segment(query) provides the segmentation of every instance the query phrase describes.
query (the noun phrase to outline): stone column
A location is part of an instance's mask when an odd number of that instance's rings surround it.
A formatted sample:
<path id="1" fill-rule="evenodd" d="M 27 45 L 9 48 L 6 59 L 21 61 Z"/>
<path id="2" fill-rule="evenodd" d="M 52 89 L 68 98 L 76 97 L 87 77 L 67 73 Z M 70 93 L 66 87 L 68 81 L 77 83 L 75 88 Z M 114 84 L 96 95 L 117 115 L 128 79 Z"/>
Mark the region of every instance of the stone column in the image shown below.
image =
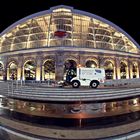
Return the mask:
<path id="1" fill-rule="evenodd" d="M 137 77 L 135 78 L 139 78 L 139 63 L 137 63 Z"/>
<path id="2" fill-rule="evenodd" d="M 21 66 L 18 66 L 17 71 L 17 80 L 21 80 L 21 76 L 22 68 Z"/>
<path id="3" fill-rule="evenodd" d="M 116 66 L 116 72 L 115 70 L 116 74 L 116 79 L 120 79 L 120 63 L 119 58 L 116 58 L 116 64 L 115 68 Z"/>
<path id="4" fill-rule="evenodd" d="M 44 64 L 42 67 L 42 75 L 41 78 L 42 76 L 42 81 L 44 81 Z"/>
<path id="5" fill-rule="evenodd" d="M 42 66 L 41 61 L 41 56 L 37 56 L 36 59 L 36 81 L 40 81 L 41 79 L 41 64 Z"/>
<path id="6" fill-rule="evenodd" d="M 36 81 L 40 81 L 41 79 L 40 80 L 41 74 L 41 67 L 37 66 L 36 69 Z"/>
<path id="7" fill-rule="evenodd" d="M 129 79 L 130 75 L 129 77 L 130 72 L 129 74 L 130 68 L 129 63 L 126 68 L 126 79 Z"/>
<path id="8" fill-rule="evenodd" d="M 126 74 L 126 79 L 129 79 L 133 77 L 132 74 L 132 65 L 130 60 L 128 58 L 127 63 L 127 67 L 126 71 L 127 75 Z"/>
<path id="9" fill-rule="evenodd" d="M 22 80 L 22 67 L 23 63 L 22 65 L 23 61 L 23 57 L 21 56 L 19 56 L 18 59 L 19 65 L 18 63 L 17 74 L 17 80 Z"/>
<path id="10" fill-rule="evenodd" d="M 139 73 L 138 77 L 140 77 L 140 62 L 138 60 L 138 75 Z"/>
<path id="11" fill-rule="evenodd" d="M 99 68 L 104 68 L 104 60 L 105 58 L 101 56 L 98 57 L 99 63 Z"/>
<path id="12" fill-rule="evenodd" d="M 129 69 L 129 73 L 131 80 L 133 77 L 133 72 L 132 67 L 133 69 L 132 64 L 130 64 Z"/>
<path id="13" fill-rule="evenodd" d="M 55 80 L 58 81 L 63 80 L 64 72 L 64 65 L 62 64 L 63 65 L 58 64 L 60 65 L 56 64 L 55 67 Z"/>
<path id="14" fill-rule="evenodd" d="M 3 79 L 4 81 L 7 80 L 7 71 L 6 64 L 4 64 L 3 71 Z"/>
<path id="15" fill-rule="evenodd" d="M 10 80 L 9 68 L 8 66 L 7 71 L 7 80 Z"/>
<path id="16" fill-rule="evenodd" d="M 41 66 L 37 65 L 36 70 L 36 81 L 40 81 L 41 79 Z"/>
<path id="17" fill-rule="evenodd" d="M 85 67 L 85 63 L 86 57 L 84 56 L 85 52 L 80 52 L 78 53 L 77 62 L 77 67 L 79 65 L 83 67 Z"/>
<path id="18" fill-rule="evenodd" d="M 25 78 L 24 67 L 24 66 L 22 68 L 22 79 L 24 82 Z"/>
<path id="19" fill-rule="evenodd" d="M 79 64 L 83 67 L 86 67 L 85 57 L 81 57 Z"/>
<path id="20" fill-rule="evenodd" d="M 3 79 L 4 81 L 7 80 L 7 63 L 8 65 L 7 61 L 7 57 L 4 57 L 3 60 L 4 67 L 3 70 Z"/>
<path id="21" fill-rule="evenodd" d="M 63 80 L 64 72 L 64 56 L 63 52 L 57 52 L 56 55 L 55 61 L 56 59 L 55 64 L 55 80 L 59 81 L 62 80 Z"/>
<path id="22" fill-rule="evenodd" d="M 3 77 L 2 77 L 4 81 L 7 80 L 7 70 L 3 69 Z"/>
<path id="23" fill-rule="evenodd" d="M 114 65 L 113 72 L 113 79 L 116 79 L 116 67 Z"/>

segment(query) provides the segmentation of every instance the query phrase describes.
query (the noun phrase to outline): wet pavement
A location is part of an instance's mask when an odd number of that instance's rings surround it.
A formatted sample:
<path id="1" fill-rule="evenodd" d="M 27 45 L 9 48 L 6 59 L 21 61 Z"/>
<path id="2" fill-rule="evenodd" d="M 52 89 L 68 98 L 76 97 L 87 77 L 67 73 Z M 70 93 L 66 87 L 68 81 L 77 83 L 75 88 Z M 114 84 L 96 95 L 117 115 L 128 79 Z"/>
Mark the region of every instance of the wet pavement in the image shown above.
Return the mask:
<path id="1" fill-rule="evenodd" d="M 47 126 L 62 127 L 85 128 L 89 127 L 94 128 L 109 127 L 127 123 L 135 121 L 140 119 L 140 99 L 138 98 L 131 99 L 118 101 L 98 102 L 93 102 L 88 103 L 80 102 L 71 103 L 55 102 L 57 103 L 51 102 L 40 103 L 31 101 L 24 101 L 15 99 L 5 98 L 1 98 L 1 104 L 0 115 L 18 120 L 21 120 L 26 122 L 38 124 Z"/>
<path id="2" fill-rule="evenodd" d="M 130 136 L 131 133 L 134 134 L 134 132 L 137 132 L 137 136 L 136 134 L 135 136 L 139 137 L 138 133 L 140 133 L 140 121 L 138 121 L 131 123 L 123 125 L 113 127 L 98 129 L 77 129 L 69 129 L 67 128 L 63 129 L 57 128 L 57 129 L 38 126 L 32 124 L 28 124 L 24 123 L 21 121 L 10 120 L 2 117 L 0 117 L 0 119 L 3 123 L 6 129 L 6 132 L 8 132 L 8 135 L 4 132 L 3 136 L 5 137 L 4 134 L 6 134 L 6 136 L 11 138 L 11 136 L 11 132 L 9 136 L 9 129 L 15 131 L 12 134 L 18 135 L 16 136 L 21 137 L 23 138 L 23 136 L 20 135 L 23 134 L 25 139 L 28 140 L 27 137 L 30 137 L 30 140 L 36 140 L 36 138 L 44 140 L 51 140 L 55 139 L 60 140 L 82 140 L 92 140 L 96 139 L 97 140 L 103 138 L 105 138 L 105 140 L 111 140 L 115 139 L 120 140 L 116 138 L 118 138 Z M 9 139 L 11 140 L 15 140 L 17 139 Z M 19 139 L 17 140 L 22 140 L 23 139 Z M 115 136 L 114 138 L 111 136 Z"/>
<path id="3" fill-rule="evenodd" d="M 122 98 L 122 99 L 118 98 L 106 100 L 82 101 L 53 101 L 24 99 L 20 98 L 20 99 L 8 97 L 0 96 L 0 118 L 1 126 L 0 134 L 1 140 L 26 140 L 31 139 L 35 140 L 35 138 L 40 139 L 50 140 L 55 139 L 59 140 L 66 139 L 72 140 L 86 139 L 90 140 L 102 138 L 111 138 L 112 136 L 126 134 L 131 132 L 140 130 L 140 100 L 139 96 L 129 97 Z M 98 95 L 105 92 L 109 98 L 111 88 L 108 92 L 107 89 L 98 90 L 100 93 L 96 90 Z M 85 92 L 78 93 L 84 96 L 88 93 L 93 94 L 91 90 L 85 90 L 86 94 Z M 61 94 L 67 98 L 66 94 L 61 91 L 66 89 L 58 89 L 58 91 L 63 93 Z M 55 93 L 51 93 L 51 88 L 49 94 L 55 95 Z M 125 91 L 129 92 L 129 89 L 125 90 Z M 116 90 L 112 88 L 113 92 Z M 74 95 L 75 89 L 72 94 Z M 134 89 L 131 91 L 130 89 L 130 94 Z M 68 93 L 69 97 L 71 95 Z M 119 90 L 115 92 L 119 92 Z M 76 96 L 78 96 L 75 92 Z M 33 95 L 36 96 L 36 94 Z"/>

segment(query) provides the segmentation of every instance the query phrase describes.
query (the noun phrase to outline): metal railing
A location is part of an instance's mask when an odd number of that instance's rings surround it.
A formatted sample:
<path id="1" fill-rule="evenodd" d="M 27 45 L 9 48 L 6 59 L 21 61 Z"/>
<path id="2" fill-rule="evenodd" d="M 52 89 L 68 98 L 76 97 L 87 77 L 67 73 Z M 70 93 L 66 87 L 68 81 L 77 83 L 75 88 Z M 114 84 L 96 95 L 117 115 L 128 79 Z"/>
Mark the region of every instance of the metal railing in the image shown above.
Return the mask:
<path id="1" fill-rule="evenodd" d="M 28 80 L 29 81 L 15 80 L 9 80 L 7 81 L 0 81 L 0 95 L 3 95 L 4 94 L 9 96 L 14 94 L 14 91 L 17 90 L 21 93 L 23 88 L 30 87 L 43 87 L 41 88 L 50 87 L 57 87 L 57 83 L 56 82 L 52 80 L 42 81 Z"/>

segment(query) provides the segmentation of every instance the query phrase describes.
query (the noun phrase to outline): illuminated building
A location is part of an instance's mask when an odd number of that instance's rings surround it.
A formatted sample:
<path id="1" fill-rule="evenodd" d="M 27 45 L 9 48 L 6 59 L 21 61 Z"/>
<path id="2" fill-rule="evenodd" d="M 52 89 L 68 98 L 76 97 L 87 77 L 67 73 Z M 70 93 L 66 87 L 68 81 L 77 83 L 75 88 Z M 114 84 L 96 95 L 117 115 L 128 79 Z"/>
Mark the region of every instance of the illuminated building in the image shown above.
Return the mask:
<path id="1" fill-rule="evenodd" d="M 64 78 L 66 71 L 69 67 L 75 67 L 79 64 L 84 67 L 100 67 L 105 68 L 106 74 L 106 79 L 120 79 L 139 78 L 140 74 L 139 72 L 140 68 L 140 56 L 139 45 L 127 33 L 117 26 L 109 21 L 96 15 L 87 12 L 76 10 L 71 7 L 61 5 L 59 6 L 53 7 L 49 10 L 37 13 L 24 18 L 11 25 L 0 34 L 0 79 L 5 79 L 10 80 L 11 78 L 19 80 L 33 80 L 42 81 L 50 79 L 55 80 L 61 80 Z"/>

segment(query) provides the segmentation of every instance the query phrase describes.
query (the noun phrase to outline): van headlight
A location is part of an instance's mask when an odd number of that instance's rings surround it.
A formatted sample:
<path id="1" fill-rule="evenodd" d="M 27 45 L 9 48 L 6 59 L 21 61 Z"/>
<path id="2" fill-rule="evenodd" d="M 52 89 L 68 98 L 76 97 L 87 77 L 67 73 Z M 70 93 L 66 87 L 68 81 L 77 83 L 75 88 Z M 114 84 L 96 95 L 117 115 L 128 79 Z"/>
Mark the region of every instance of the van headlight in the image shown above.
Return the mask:
<path id="1" fill-rule="evenodd" d="M 64 81 L 59 81 L 58 84 L 60 85 L 64 83 Z"/>

